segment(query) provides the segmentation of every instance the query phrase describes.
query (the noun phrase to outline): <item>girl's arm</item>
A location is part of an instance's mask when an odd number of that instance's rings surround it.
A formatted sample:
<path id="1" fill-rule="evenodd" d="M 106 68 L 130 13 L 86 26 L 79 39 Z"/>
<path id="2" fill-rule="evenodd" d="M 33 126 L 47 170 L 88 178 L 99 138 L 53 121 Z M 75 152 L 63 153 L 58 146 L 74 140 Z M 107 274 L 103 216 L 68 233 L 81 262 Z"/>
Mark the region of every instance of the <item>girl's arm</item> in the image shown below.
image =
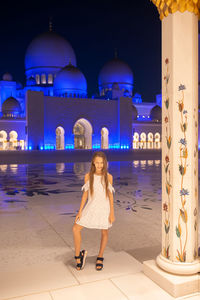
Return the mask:
<path id="1" fill-rule="evenodd" d="M 75 221 L 81 217 L 82 210 L 87 200 L 88 196 L 88 191 L 84 191 L 82 197 L 80 206 L 79 211 L 75 219 Z M 89 175 L 88 172 L 85 176 L 84 180 L 85 184 L 89 179 Z"/>
<path id="2" fill-rule="evenodd" d="M 113 223 L 115 221 L 114 210 L 114 205 L 113 194 L 109 189 L 108 194 L 110 205 L 110 214 L 109 219 L 110 223 Z M 110 174 L 108 174 L 108 180 L 111 185 L 113 184 L 113 176 Z"/>

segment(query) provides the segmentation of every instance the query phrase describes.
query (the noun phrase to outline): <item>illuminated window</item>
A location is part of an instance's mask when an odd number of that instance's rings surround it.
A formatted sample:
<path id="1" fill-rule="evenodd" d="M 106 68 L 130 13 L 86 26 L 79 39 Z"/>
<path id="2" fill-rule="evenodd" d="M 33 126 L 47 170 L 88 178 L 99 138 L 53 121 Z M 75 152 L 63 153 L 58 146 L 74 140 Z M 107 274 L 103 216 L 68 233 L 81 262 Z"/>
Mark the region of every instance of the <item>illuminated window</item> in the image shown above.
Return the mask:
<path id="1" fill-rule="evenodd" d="M 37 84 L 40 84 L 40 75 L 38 73 L 35 77 L 35 79 Z"/>
<path id="2" fill-rule="evenodd" d="M 52 74 L 48 74 L 48 84 L 53 84 L 53 75 Z"/>
<path id="3" fill-rule="evenodd" d="M 41 82 L 42 84 L 46 84 L 46 76 L 47 75 L 43 74 L 41 76 Z"/>

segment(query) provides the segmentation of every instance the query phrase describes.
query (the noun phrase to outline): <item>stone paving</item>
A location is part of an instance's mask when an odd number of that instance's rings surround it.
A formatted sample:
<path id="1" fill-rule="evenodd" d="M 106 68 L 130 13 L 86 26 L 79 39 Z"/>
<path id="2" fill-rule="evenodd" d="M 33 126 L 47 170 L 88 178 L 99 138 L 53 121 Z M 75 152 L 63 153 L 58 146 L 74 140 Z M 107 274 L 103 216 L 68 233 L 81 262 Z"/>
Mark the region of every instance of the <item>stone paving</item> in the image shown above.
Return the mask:
<path id="1" fill-rule="evenodd" d="M 100 231 L 92 229 L 83 229 L 82 236 L 82 248 L 88 249 L 88 256 L 84 270 L 78 272 L 75 268 L 72 228 L 75 216 L 79 208 L 81 197 L 81 187 L 85 173 L 89 170 L 90 162 L 24 165 L 0 165 L 0 234 L 1 238 L 0 257 L 0 300 L 10 299 L 25 300 L 98 299 L 174 299 L 143 274 L 142 269 L 142 261 L 153 259 L 160 253 L 161 247 L 161 169 L 160 160 L 149 160 L 133 161 L 109 162 L 109 172 L 114 176 L 114 186 L 116 191 L 114 198 L 116 220 L 109 232 L 109 239 L 105 254 L 104 269 L 100 272 L 95 271 L 95 261 L 100 242 Z M 200 296 L 196 295 L 190 299 L 198 300 Z"/>

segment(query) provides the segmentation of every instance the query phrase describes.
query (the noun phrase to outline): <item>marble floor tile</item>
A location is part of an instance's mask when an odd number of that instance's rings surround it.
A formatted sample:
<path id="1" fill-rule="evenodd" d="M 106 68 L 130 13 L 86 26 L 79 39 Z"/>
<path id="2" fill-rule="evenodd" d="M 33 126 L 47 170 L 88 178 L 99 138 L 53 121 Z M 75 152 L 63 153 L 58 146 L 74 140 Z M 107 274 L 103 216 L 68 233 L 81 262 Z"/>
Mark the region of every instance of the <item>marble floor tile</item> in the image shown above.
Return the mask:
<path id="1" fill-rule="evenodd" d="M 79 300 L 111 300 L 111 299 L 116 300 L 127 300 L 127 297 L 109 280 L 101 280 L 103 281 L 98 281 L 90 283 L 80 285 L 77 287 L 73 287 L 65 289 L 54 291 L 51 292 L 51 293 L 53 300 L 64 300 L 68 299 Z"/>
<path id="2" fill-rule="evenodd" d="M 51 293 L 43 293 L 41 294 L 27 295 L 28 296 L 14 298 L 14 300 L 52 300 L 52 298 L 50 294 Z M 13 298 L 12 299 L 8 299 L 8 300 L 12 300 Z"/>
<path id="3" fill-rule="evenodd" d="M 140 272 L 141 273 L 132 274 L 121 277 L 115 278 L 111 278 L 111 281 L 127 296 L 129 300 L 174 300 L 174 297 L 171 296 L 163 290 L 147 277 L 142 273 Z"/>
<path id="4" fill-rule="evenodd" d="M 71 263 L 69 261 L 68 265 L 70 269 L 73 274 L 81 284 L 98 280 L 108 279 L 113 277 L 122 275 L 127 274 L 140 272 L 142 269 L 142 264 L 140 263 L 131 256 L 125 252 L 111 252 L 113 253 L 108 253 L 104 255 L 104 267 L 102 271 L 96 271 L 95 266 L 96 260 L 96 256 L 94 257 L 89 257 L 86 259 L 86 263 L 84 269 L 80 271 L 77 271 Z"/>
<path id="5" fill-rule="evenodd" d="M 100 230 L 92 230 L 84 228 L 82 232 L 82 249 L 88 249 L 88 257 L 85 269 L 78 274 L 75 269 L 74 254 L 74 244 L 72 230 L 73 223 L 81 201 L 81 187 L 83 183 L 85 174 L 89 171 L 90 163 L 40 164 L 36 165 L 0 165 L 0 234 L 1 238 L 0 257 L 0 297 L 17 297 L 33 293 L 46 292 L 51 284 L 54 289 L 67 287 L 69 277 L 69 285 L 97 280 L 106 280 L 111 277 L 122 276 L 133 273 L 131 277 L 141 270 L 140 264 L 133 257 L 140 261 L 153 259 L 159 254 L 161 247 L 161 161 L 137 161 L 109 162 L 109 172 L 113 175 L 115 191 L 114 202 L 116 220 L 109 232 L 109 238 L 105 253 L 104 269 L 100 273 L 95 270 L 95 260 L 99 250 L 101 234 Z M 47 265 L 55 265 L 55 275 Z M 23 265 L 25 270 L 20 269 Z"/>
<path id="6" fill-rule="evenodd" d="M 48 263 L 50 264 L 36 265 L 26 268 L 14 270 L 10 269 L 9 271 L 0 273 L 0 300 L 7 299 L 14 297 L 21 297 L 25 295 L 36 293 L 40 293 L 48 291 L 52 289 L 56 289 L 76 285 L 78 284 L 78 282 L 66 266 L 62 263 Z"/>

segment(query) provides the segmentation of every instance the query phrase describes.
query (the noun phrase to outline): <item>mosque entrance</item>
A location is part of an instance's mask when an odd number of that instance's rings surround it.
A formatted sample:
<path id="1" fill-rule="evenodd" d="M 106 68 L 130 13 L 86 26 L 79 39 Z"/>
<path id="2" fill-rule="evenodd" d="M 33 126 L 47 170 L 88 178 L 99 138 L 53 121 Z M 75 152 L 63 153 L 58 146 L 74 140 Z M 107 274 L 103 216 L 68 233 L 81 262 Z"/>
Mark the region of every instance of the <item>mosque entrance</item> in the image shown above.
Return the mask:
<path id="1" fill-rule="evenodd" d="M 7 133 L 3 130 L 1 131 L 0 132 L 0 150 L 6 150 L 7 144 Z"/>
<path id="2" fill-rule="evenodd" d="M 75 124 L 73 128 L 74 140 L 74 148 L 77 149 L 91 149 L 92 147 L 92 127 L 90 123 L 90 122 L 85 119 L 81 118 L 83 119 L 79 119 Z"/>
<path id="3" fill-rule="evenodd" d="M 17 141 L 18 136 L 17 132 L 13 130 L 13 132 L 12 130 L 9 134 L 9 150 L 13 150 L 17 149 L 18 139 Z"/>
<path id="4" fill-rule="evenodd" d="M 56 150 L 63 150 L 65 148 L 65 144 L 64 137 L 65 132 L 63 128 L 63 127 L 60 126 L 56 128 Z"/>
<path id="5" fill-rule="evenodd" d="M 105 127 L 103 127 L 101 131 L 101 148 L 104 149 L 108 149 L 109 147 L 109 141 L 108 137 L 109 133 L 108 129 Z"/>

